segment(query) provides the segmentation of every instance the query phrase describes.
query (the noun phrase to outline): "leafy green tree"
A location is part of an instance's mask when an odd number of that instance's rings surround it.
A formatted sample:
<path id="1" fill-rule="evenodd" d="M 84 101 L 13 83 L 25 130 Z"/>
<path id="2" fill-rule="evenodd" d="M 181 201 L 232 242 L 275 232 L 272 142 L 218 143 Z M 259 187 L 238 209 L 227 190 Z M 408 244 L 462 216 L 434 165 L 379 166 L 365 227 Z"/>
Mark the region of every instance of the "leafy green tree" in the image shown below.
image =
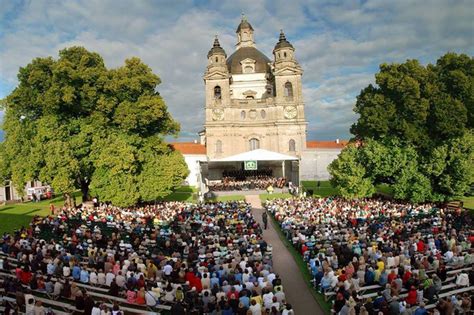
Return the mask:
<path id="1" fill-rule="evenodd" d="M 81 47 L 72 47 L 59 52 L 59 59 L 47 58 L 37 58 L 18 72 L 19 86 L 6 98 L 4 126 L 5 138 L 0 155 L 0 171 L 3 177 L 11 178 L 18 191 L 22 191 L 27 180 L 36 179 L 50 183 L 55 190 L 63 192 L 69 200 L 72 192 L 79 188 L 82 192 L 84 201 L 90 196 L 90 188 L 94 188 L 93 193 L 103 200 L 113 201 L 121 205 L 129 205 L 137 202 L 154 200 L 180 183 L 188 174 L 182 156 L 163 142 L 163 137 L 179 133 L 179 125 L 172 118 L 163 99 L 155 89 L 161 80 L 137 58 L 125 60 L 125 65 L 116 69 L 107 69 L 100 55 L 88 51 Z M 147 187 L 146 194 L 138 185 L 154 181 L 162 186 Z M 149 169 L 149 165 L 156 167 L 152 173 Z M 165 159 L 168 164 L 156 163 Z M 142 179 L 145 173 L 149 181 Z"/>
<path id="2" fill-rule="evenodd" d="M 358 156 L 359 152 L 357 147 L 353 145 L 350 145 L 344 148 L 338 158 L 331 163 L 328 168 L 332 176 L 331 183 L 344 198 L 360 198 L 370 196 L 375 192 L 375 188 L 371 180 L 367 175 L 365 167 L 359 162 Z"/>
<path id="3" fill-rule="evenodd" d="M 419 149 L 427 151 L 449 139 L 463 136 L 466 131 L 474 127 L 473 115 L 474 91 L 474 59 L 467 56 L 449 53 L 439 59 L 436 65 L 421 66 L 417 60 L 409 60 L 402 64 L 381 64 L 380 72 L 376 74 L 376 86 L 370 85 L 361 91 L 355 106 L 355 112 L 360 115 L 358 121 L 352 126 L 351 131 L 358 140 L 374 139 L 378 140 L 389 137 L 397 138 L 401 143 L 412 144 Z"/>
<path id="4" fill-rule="evenodd" d="M 360 116 L 357 122 L 352 126 L 351 131 L 355 136 L 353 140 L 360 144 L 354 156 L 353 164 L 363 168 L 365 176 L 370 179 L 372 185 L 383 183 L 391 184 L 396 198 L 420 202 L 428 200 L 437 201 L 449 199 L 465 194 L 474 181 L 474 144 L 473 140 L 474 114 L 474 59 L 466 55 L 449 53 L 440 58 L 435 65 L 422 66 L 417 60 L 409 60 L 402 64 L 382 64 L 376 76 L 376 86 L 370 85 L 361 91 L 354 109 Z M 330 171 L 334 181 L 340 185 L 349 185 L 340 179 L 347 175 L 331 168 Z"/>

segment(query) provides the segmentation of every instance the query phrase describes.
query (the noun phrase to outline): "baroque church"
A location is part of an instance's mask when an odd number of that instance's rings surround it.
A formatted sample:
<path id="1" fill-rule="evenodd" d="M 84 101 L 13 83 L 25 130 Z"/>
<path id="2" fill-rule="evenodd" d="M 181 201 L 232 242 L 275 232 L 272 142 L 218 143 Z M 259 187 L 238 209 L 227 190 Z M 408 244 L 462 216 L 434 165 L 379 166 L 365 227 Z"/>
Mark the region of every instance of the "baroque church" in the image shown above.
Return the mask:
<path id="1" fill-rule="evenodd" d="M 274 47 L 271 59 L 257 48 L 254 29 L 244 16 L 236 30 L 236 40 L 235 51 L 228 56 L 226 50 L 221 46 L 217 37 L 207 55 L 207 66 L 204 73 L 205 103 L 205 115 L 204 130 L 199 133 L 199 141 L 175 143 L 171 144 L 183 154 L 190 170 L 186 183 L 198 187 L 209 181 L 221 179 L 227 170 L 244 170 L 246 161 L 255 161 L 259 169 L 271 169 L 273 176 L 286 178 L 294 183 L 298 183 L 302 180 L 329 180 L 328 166 L 338 155 L 347 142 L 336 139 L 332 141 L 307 141 L 308 122 L 305 117 L 305 104 L 302 91 L 302 82 L 303 70 L 296 58 L 295 48 L 281 30 Z"/>
<path id="2" fill-rule="evenodd" d="M 257 149 L 263 149 L 290 155 L 299 156 L 306 145 L 306 131 L 307 121 L 305 120 L 301 78 L 303 72 L 295 57 L 295 50 L 282 31 L 273 51 L 272 60 L 256 48 L 254 37 L 254 29 L 244 17 L 236 30 L 237 38 L 236 50 L 228 58 L 225 50 L 221 47 L 217 38 L 207 56 L 208 64 L 204 77 L 206 100 L 205 109 L 206 113 L 205 130 L 206 154 L 211 160 Z"/>

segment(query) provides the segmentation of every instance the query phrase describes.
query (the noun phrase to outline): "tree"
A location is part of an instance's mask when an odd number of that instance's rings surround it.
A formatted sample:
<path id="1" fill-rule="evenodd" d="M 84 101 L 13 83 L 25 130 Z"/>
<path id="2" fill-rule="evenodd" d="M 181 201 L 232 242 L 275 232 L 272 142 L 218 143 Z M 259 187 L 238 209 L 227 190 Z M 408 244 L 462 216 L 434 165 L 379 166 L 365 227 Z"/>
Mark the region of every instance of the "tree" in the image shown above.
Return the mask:
<path id="1" fill-rule="evenodd" d="M 358 140 L 374 139 L 378 140 L 388 137 L 394 137 L 406 144 L 412 144 L 419 149 L 427 151 L 449 139 L 463 136 L 466 131 L 474 128 L 474 111 L 473 107 L 474 99 L 474 59 L 467 56 L 449 53 L 439 59 L 436 65 L 421 66 L 417 60 L 409 60 L 402 64 L 381 64 L 380 72 L 375 75 L 377 86 L 370 85 L 360 92 L 354 110 L 360 116 L 356 123 L 351 127 L 351 131 Z"/>
<path id="2" fill-rule="evenodd" d="M 358 148 L 354 145 L 348 145 L 341 153 L 338 158 L 329 165 L 329 170 L 332 176 L 331 180 L 331 184 L 336 187 L 341 195 L 346 198 L 358 198 L 370 196 L 374 193 L 375 188 L 371 181 L 371 179 L 367 176 L 365 168 L 358 160 Z"/>
<path id="3" fill-rule="evenodd" d="M 376 86 L 370 85 L 361 91 L 354 109 L 360 116 L 350 131 L 355 135 L 353 142 L 359 143 L 357 152 L 353 152 L 353 164 L 363 168 L 365 177 L 370 179 L 372 185 L 387 183 L 392 185 L 395 198 L 410 200 L 414 202 L 445 200 L 464 195 L 468 190 L 474 181 L 474 141 L 473 137 L 474 119 L 474 59 L 466 55 L 449 53 L 440 58 L 435 65 L 422 66 L 417 60 L 409 60 L 402 64 L 382 64 L 376 76 Z M 330 171 L 334 182 L 340 185 L 348 185 L 340 180 L 346 175 L 331 168 Z M 342 159 L 343 153 L 338 159 Z"/>
<path id="4" fill-rule="evenodd" d="M 5 139 L 0 157 L 0 170 L 4 177 L 11 178 L 18 191 L 22 191 L 26 181 L 36 179 L 50 183 L 55 190 L 63 192 L 70 201 L 71 192 L 81 189 L 84 202 L 89 196 L 91 187 L 95 189 L 93 193 L 103 200 L 114 201 L 126 206 L 141 201 L 151 201 L 161 194 L 151 192 L 168 192 L 188 175 L 182 156 L 162 141 L 165 135 L 177 135 L 180 126 L 172 119 L 162 98 L 156 90 L 160 80 L 150 69 L 137 58 L 127 59 L 124 66 L 114 69 L 107 69 L 100 55 L 88 51 L 81 47 L 72 47 L 59 52 L 59 59 L 47 58 L 37 58 L 25 67 L 21 68 L 18 75 L 19 85 L 6 99 L 5 106 L 6 111 L 4 121 Z M 167 185 L 147 188 L 147 193 L 133 186 L 148 182 L 142 178 L 146 173 L 148 180 Z M 169 165 L 155 163 L 162 159 L 168 161 Z M 153 173 L 149 171 L 149 165 L 156 167 Z M 120 200 L 117 191 L 123 196 Z"/>

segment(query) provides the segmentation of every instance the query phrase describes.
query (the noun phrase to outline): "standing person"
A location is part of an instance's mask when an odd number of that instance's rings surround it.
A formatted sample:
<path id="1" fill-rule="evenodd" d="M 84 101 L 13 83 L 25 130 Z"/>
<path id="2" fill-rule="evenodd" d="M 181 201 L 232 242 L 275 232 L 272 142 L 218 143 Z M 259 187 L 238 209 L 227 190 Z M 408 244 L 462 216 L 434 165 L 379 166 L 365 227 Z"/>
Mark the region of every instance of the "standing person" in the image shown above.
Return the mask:
<path id="1" fill-rule="evenodd" d="M 268 219 L 267 214 L 268 213 L 264 212 L 262 214 L 262 220 L 264 225 L 264 229 L 266 230 L 268 225 Z"/>

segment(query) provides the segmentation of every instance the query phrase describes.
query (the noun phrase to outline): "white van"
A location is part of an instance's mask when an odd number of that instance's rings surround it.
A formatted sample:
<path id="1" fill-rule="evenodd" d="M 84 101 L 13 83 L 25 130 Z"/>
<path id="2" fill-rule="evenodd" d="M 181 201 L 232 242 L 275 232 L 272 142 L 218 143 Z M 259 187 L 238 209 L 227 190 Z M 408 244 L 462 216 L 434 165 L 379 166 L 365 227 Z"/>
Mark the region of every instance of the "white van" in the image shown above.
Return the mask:
<path id="1" fill-rule="evenodd" d="M 51 198 L 52 194 L 52 189 L 49 185 L 47 186 L 43 186 L 27 188 L 27 196 L 28 200 L 33 200 L 33 194 L 35 194 L 38 200 L 47 199 Z"/>

